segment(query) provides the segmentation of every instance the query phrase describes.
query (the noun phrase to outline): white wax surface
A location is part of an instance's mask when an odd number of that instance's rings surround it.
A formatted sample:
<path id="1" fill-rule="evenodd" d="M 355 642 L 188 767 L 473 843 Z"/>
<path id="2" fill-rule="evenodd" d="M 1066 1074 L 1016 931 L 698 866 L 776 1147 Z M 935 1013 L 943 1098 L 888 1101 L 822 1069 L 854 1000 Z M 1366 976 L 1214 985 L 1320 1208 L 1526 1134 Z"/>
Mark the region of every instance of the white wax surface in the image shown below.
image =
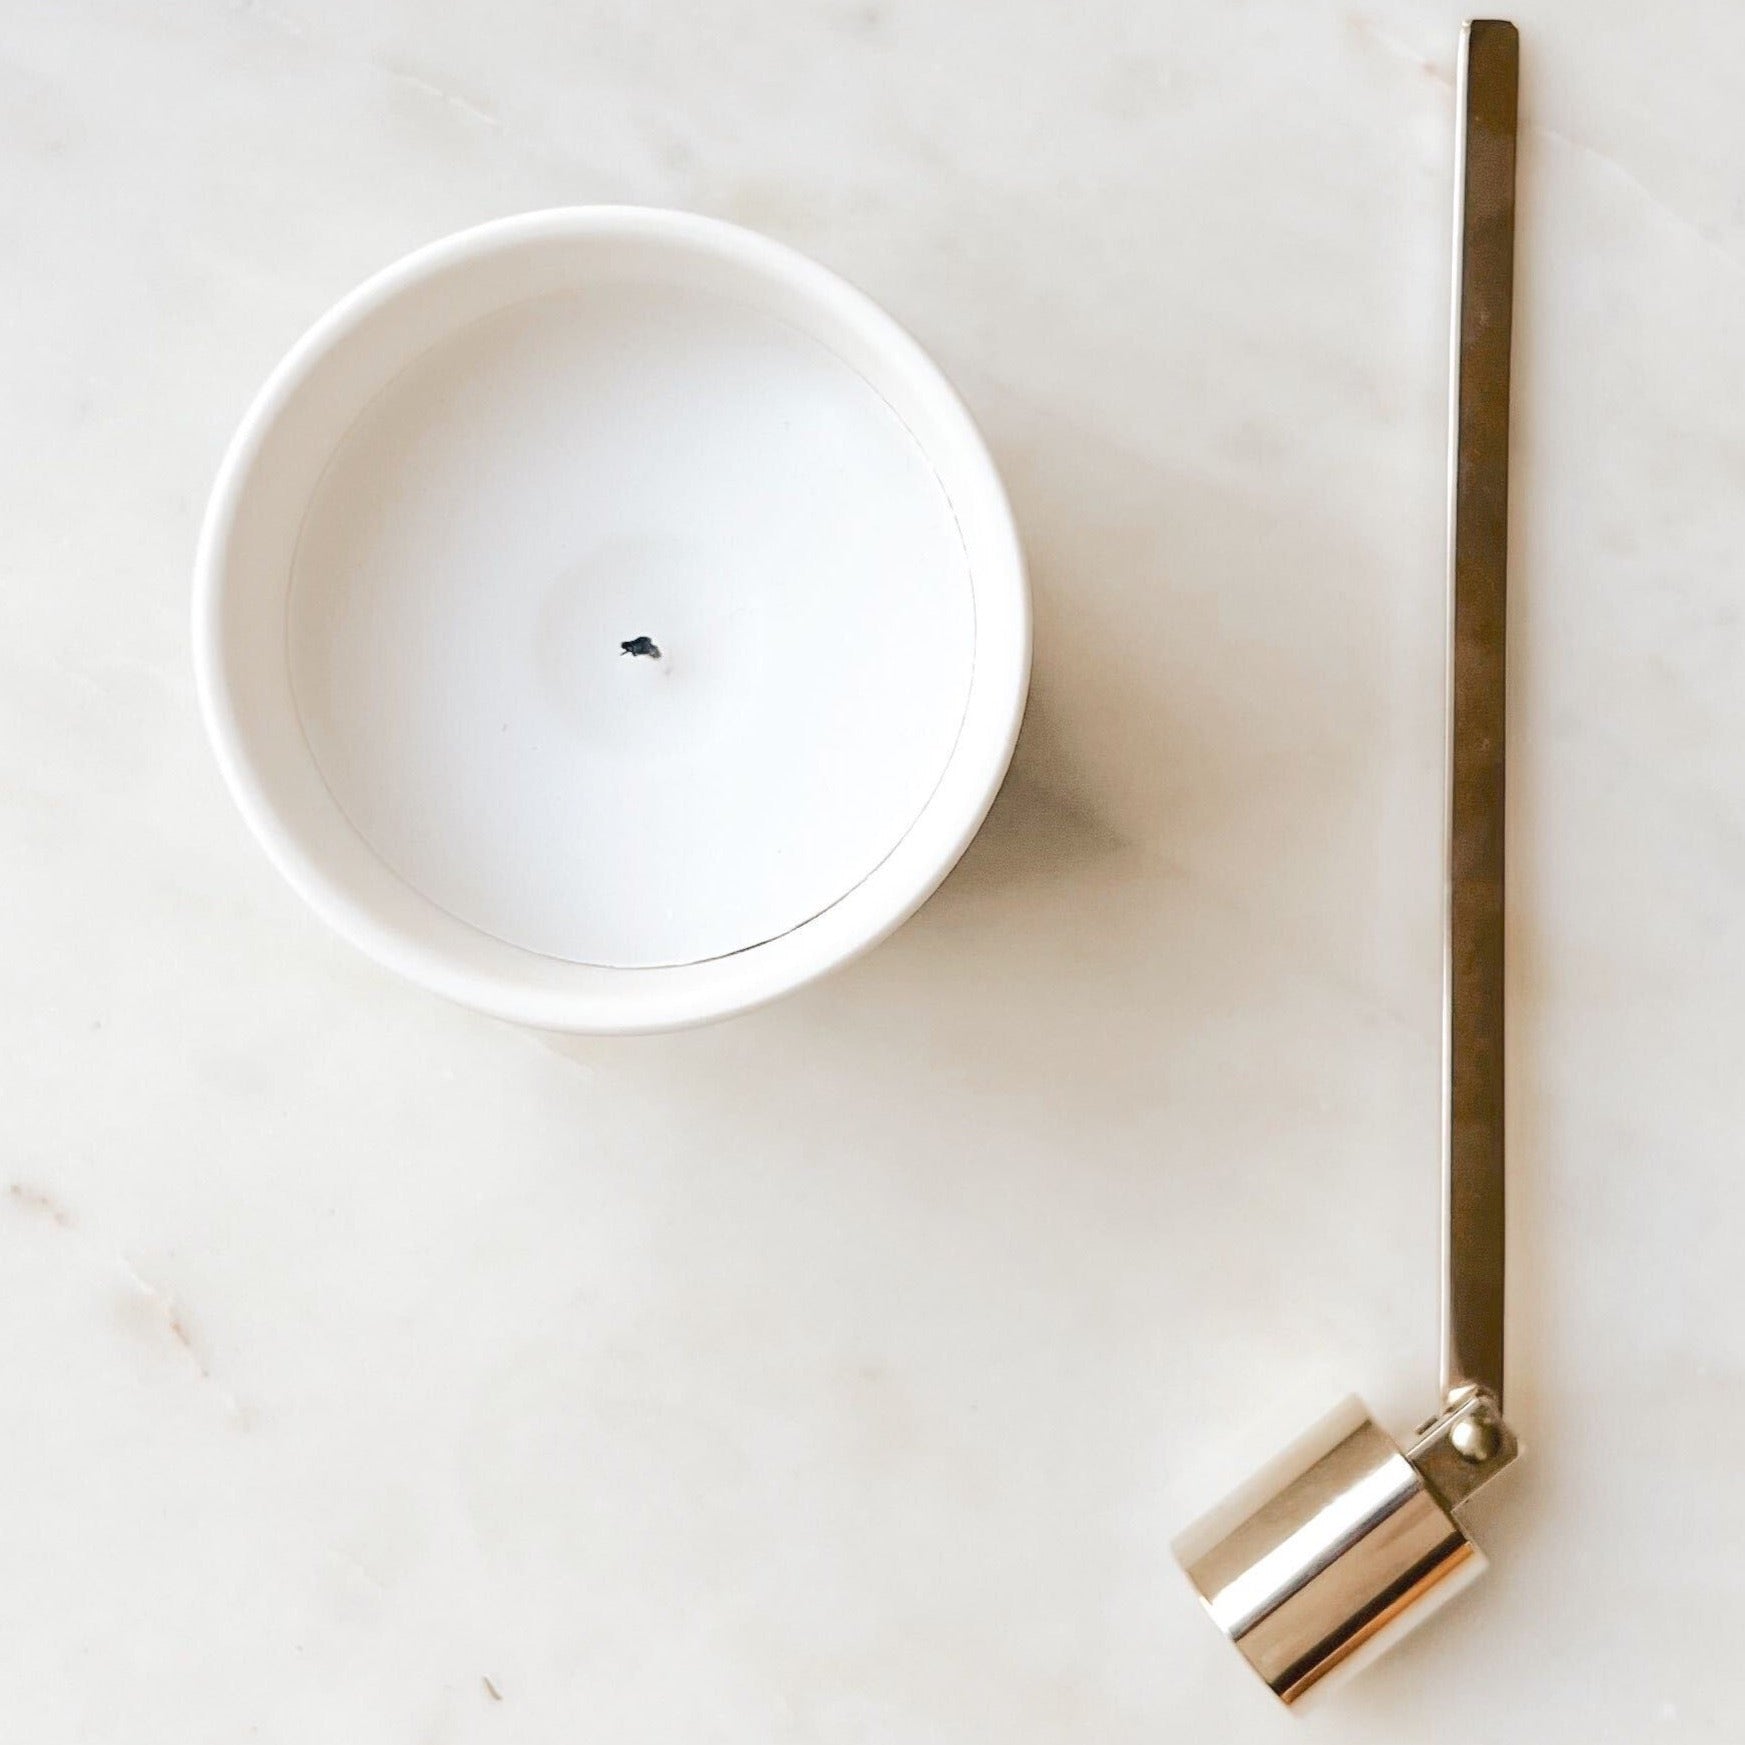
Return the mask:
<path id="1" fill-rule="evenodd" d="M 478 323 L 420 358 L 372 401 L 341 442 L 312 502 L 298 547 L 288 613 L 293 686 L 311 748 L 336 801 L 385 863 L 446 910 L 501 939 L 571 961 L 633 967 L 697 961 L 747 948 L 798 926 L 846 894 L 892 850 L 924 806 L 950 756 L 967 698 L 976 631 L 967 565 L 949 502 L 914 439 L 866 382 L 821 345 L 773 318 L 707 293 L 629 284 L 529 302 Z M 646 635 L 661 657 L 625 655 L 622 643 Z"/>

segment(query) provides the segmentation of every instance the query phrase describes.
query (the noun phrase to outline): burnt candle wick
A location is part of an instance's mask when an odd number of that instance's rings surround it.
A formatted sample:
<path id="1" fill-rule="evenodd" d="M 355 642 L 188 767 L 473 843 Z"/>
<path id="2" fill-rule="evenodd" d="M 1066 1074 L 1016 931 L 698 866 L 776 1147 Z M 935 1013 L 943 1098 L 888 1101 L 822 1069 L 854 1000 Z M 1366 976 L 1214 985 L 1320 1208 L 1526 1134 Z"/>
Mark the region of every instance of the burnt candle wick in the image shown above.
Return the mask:
<path id="1" fill-rule="evenodd" d="M 622 654 L 633 656 L 644 656 L 656 659 L 661 659 L 661 651 L 651 638 L 645 635 L 639 635 L 620 644 Z"/>

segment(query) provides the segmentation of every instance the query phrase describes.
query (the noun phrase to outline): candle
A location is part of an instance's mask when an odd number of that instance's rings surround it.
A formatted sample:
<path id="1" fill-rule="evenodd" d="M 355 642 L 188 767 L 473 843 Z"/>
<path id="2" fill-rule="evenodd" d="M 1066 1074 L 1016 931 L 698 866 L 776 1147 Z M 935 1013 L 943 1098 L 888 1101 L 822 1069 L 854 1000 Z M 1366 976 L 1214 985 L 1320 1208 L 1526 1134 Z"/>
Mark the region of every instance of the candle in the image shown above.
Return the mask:
<path id="1" fill-rule="evenodd" d="M 506 1016 L 577 1029 L 644 1029 L 716 1016 L 775 996 L 873 943 L 924 899 L 974 833 L 1008 761 L 1028 674 L 1028 615 L 1022 568 L 999 480 L 969 419 L 933 367 L 892 321 L 824 269 L 745 231 L 677 214 L 587 208 L 506 221 L 434 246 L 353 293 L 290 355 L 245 420 L 214 490 L 198 566 L 195 645 L 207 722 L 233 792 L 279 867 L 341 932 L 426 985 Z"/>

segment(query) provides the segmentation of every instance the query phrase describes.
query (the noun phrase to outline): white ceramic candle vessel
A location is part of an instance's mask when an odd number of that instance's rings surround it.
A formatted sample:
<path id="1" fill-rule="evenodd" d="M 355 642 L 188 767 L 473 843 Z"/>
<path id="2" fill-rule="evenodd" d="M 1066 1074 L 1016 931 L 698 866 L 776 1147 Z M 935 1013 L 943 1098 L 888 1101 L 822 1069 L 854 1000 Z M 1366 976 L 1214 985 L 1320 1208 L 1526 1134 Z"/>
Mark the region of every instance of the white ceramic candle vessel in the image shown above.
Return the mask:
<path id="1" fill-rule="evenodd" d="M 418 983 L 493 1014 L 549 1028 L 630 1033 L 704 1021 L 775 998 L 875 944 L 927 898 L 972 839 L 1005 773 L 1021 717 L 1029 672 L 1029 599 L 1009 508 L 986 447 L 953 390 L 914 342 L 868 299 L 820 266 L 760 236 L 691 214 L 585 207 L 533 214 L 471 230 L 412 255 L 347 296 L 289 353 L 248 412 L 221 466 L 196 561 L 194 644 L 204 718 L 231 792 L 279 871 L 343 936 Z"/>

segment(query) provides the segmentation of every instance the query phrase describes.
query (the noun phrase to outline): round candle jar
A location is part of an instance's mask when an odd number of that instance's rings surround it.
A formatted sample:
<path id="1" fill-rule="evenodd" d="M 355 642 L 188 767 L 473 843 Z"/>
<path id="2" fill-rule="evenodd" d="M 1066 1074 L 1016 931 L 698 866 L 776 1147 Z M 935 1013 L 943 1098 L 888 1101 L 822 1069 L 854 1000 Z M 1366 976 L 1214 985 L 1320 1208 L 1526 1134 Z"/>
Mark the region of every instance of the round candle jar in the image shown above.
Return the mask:
<path id="1" fill-rule="evenodd" d="M 816 263 L 753 233 L 689 214 L 588 207 L 514 217 L 442 241 L 389 268 L 344 299 L 286 356 L 245 417 L 218 474 L 197 557 L 193 638 L 202 711 L 229 789 L 280 872 L 339 933 L 414 982 L 493 1014 L 548 1028 L 632 1033 L 704 1021 L 775 998 L 875 944 L 926 900 L 974 835 L 1005 774 L 1029 676 L 1029 599 L 1011 515 L 991 458 L 960 400 L 917 345 L 868 299 Z"/>

